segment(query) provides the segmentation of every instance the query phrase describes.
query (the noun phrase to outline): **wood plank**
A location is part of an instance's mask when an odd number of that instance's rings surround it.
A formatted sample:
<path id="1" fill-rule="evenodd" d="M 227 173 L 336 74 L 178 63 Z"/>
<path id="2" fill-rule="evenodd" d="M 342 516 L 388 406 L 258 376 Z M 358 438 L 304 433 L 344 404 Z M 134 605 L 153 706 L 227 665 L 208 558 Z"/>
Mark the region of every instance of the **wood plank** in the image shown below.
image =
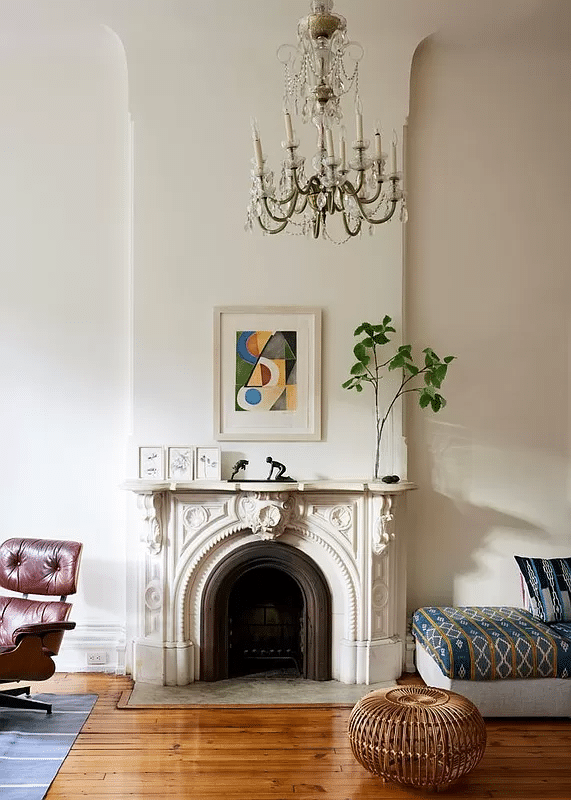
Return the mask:
<path id="1" fill-rule="evenodd" d="M 346 735 L 349 708 L 314 707 L 264 708 L 183 707 L 132 709 L 124 705 L 132 684 L 127 677 L 94 673 L 74 674 L 59 674 L 33 688 L 39 692 L 95 692 L 100 698 L 46 797 L 50 800 L 156 800 L 193 797 L 202 800 L 364 800 L 395 800 L 426 795 L 370 775 L 354 758 Z M 571 796 L 571 720 L 565 719 L 487 720 L 488 744 L 484 758 L 472 772 L 446 791 L 447 800 L 466 798 L 493 800 L 568 800 Z"/>

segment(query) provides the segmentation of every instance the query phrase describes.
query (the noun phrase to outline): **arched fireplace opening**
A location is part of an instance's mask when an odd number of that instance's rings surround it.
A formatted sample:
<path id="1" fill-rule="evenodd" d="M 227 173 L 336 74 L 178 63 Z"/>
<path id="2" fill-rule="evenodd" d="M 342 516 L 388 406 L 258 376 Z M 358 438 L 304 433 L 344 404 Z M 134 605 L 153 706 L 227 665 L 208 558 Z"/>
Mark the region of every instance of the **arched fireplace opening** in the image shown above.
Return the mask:
<path id="1" fill-rule="evenodd" d="M 302 677 L 313 680 L 329 680 L 331 676 L 331 599 L 329 589 L 321 571 L 308 555 L 284 543 L 261 541 L 247 544 L 232 553 L 214 569 L 208 579 L 203 592 L 201 638 L 201 680 L 213 681 L 295 665 Z"/>
<path id="2" fill-rule="evenodd" d="M 273 567 L 258 566 L 248 570 L 237 579 L 230 593 L 228 605 L 228 677 L 232 678 L 259 672 L 277 671 L 286 674 L 303 674 L 303 654 L 304 604 L 302 592 L 296 581 L 283 570 Z"/>

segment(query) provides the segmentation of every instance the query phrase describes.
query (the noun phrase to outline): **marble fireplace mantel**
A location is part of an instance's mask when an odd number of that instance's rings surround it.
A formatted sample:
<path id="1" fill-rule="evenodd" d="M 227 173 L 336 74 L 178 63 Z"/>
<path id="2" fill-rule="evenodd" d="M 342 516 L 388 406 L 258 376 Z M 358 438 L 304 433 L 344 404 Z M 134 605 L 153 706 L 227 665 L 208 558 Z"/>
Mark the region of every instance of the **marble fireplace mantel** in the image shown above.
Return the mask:
<path id="1" fill-rule="evenodd" d="M 183 483 L 130 480 L 121 487 L 136 494 L 139 512 L 141 548 L 137 560 L 137 636 L 134 642 L 134 679 L 164 685 L 185 685 L 201 678 L 201 649 L 204 645 L 203 604 L 205 587 L 211 575 L 227 558 L 255 542 L 280 542 L 308 556 L 324 576 L 331 595 L 331 675 L 340 682 L 366 684 L 394 681 L 403 671 L 407 654 L 406 639 L 406 494 L 417 486 L 405 481 L 394 484 L 361 481 L 253 482 L 196 481 Z"/>

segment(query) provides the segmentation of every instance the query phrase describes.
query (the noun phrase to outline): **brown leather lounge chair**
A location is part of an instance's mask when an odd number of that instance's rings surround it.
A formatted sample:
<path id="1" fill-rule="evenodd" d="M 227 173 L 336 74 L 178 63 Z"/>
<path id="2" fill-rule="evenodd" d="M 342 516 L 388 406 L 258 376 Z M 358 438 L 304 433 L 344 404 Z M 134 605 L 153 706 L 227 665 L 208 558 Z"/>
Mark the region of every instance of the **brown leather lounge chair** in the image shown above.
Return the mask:
<path id="1" fill-rule="evenodd" d="M 0 596 L 0 683 L 47 680 L 55 671 L 55 664 L 52 657 L 58 653 L 65 631 L 75 628 L 75 623 L 67 621 L 72 605 L 66 602 L 67 595 L 75 593 L 82 548 L 82 543 L 67 541 L 13 538 L 0 545 L 0 588 L 21 593 L 22 597 Z M 20 697 L 30 694 L 30 686 L 0 690 L 0 706 L 27 709 L 40 709 L 51 713 L 51 704 Z M 28 599 L 28 595 L 59 596 L 59 600 L 39 599 Z"/>

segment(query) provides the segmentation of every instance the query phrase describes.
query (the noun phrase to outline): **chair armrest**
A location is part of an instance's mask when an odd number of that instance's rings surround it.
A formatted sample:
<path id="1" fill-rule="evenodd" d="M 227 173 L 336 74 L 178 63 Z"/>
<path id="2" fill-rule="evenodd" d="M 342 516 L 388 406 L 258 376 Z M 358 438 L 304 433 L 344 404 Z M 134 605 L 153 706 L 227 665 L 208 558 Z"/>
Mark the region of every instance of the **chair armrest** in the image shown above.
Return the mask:
<path id="1" fill-rule="evenodd" d="M 74 622 L 66 621 L 56 621 L 47 623 L 34 623 L 22 625 L 13 631 L 13 638 L 14 646 L 17 646 L 24 640 L 31 637 L 38 637 L 41 641 L 42 647 L 51 655 L 56 655 L 59 651 L 63 637 L 65 631 L 74 629 L 76 625 Z"/>
<path id="2" fill-rule="evenodd" d="M 13 641 L 16 646 L 23 636 L 30 635 L 34 635 L 42 637 L 47 633 L 71 630 L 76 627 L 76 623 L 69 621 L 59 621 L 47 623 L 35 623 L 22 625 L 13 631 Z"/>

